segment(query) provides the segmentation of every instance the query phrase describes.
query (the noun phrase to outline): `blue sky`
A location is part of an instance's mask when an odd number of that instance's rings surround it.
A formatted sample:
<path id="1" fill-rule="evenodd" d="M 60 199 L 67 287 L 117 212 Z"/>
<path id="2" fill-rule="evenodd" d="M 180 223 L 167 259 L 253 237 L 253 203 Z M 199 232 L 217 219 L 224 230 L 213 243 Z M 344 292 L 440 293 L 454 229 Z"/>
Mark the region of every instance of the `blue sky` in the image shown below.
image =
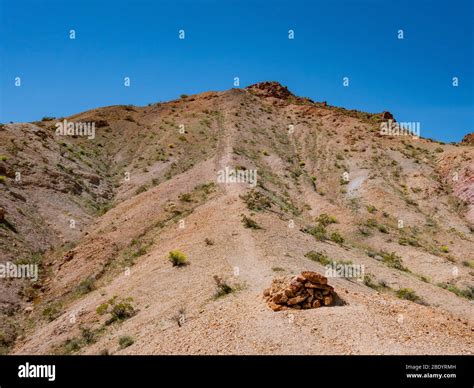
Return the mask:
<path id="1" fill-rule="evenodd" d="M 45 116 L 66 116 L 96 107 L 117 104 L 145 105 L 149 103 L 174 99 L 180 95 L 232 88 L 234 77 L 239 77 L 242 87 L 265 80 L 278 80 L 296 94 L 334 105 L 371 112 L 391 111 L 399 121 L 420 122 L 422 136 L 445 141 L 459 141 L 465 133 L 474 131 L 474 31 L 473 0 L 427 1 L 406 0 L 390 1 L 363 0 L 317 1 L 280 0 L 254 1 L 171 1 L 73 0 L 65 1 L 17 0 L 0 0 L 0 122 L 20 122 L 37 120 Z M 131 77 L 131 87 L 123 87 L 123 78 Z M 288 29 L 295 30 L 295 40 L 288 40 Z M 178 40 L 179 29 L 185 30 L 186 39 Z M 452 77 L 459 77 L 459 87 L 452 87 Z M 69 39 L 70 29 L 76 30 L 76 40 Z M 349 87 L 343 87 L 342 77 L 349 77 Z M 15 77 L 21 77 L 21 88 L 14 85 Z M 404 40 L 397 39 L 397 32 L 404 30 Z"/>

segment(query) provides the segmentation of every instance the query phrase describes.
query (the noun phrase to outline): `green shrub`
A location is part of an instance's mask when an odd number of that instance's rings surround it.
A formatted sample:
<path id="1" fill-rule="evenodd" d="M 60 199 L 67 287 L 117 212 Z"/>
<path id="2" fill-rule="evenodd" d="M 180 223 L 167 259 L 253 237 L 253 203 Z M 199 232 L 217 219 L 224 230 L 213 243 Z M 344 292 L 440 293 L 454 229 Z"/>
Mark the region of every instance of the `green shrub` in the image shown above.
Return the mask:
<path id="1" fill-rule="evenodd" d="M 324 226 L 325 227 L 331 224 L 333 224 L 337 223 L 337 219 L 335 217 L 327 215 L 326 213 L 322 213 L 322 214 L 318 216 L 315 220 L 318 223 Z"/>
<path id="2" fill-rule="evenodd" d="M 372 205 L 369 205 L 366 207 L 368 212 L 372 214 L 376 212 L 377 211 L 376 207 Z"/>
<path id="3" fill-rule="evenodd" d="M 308 258 L 313 261 L 317 262 L 325 266 L 326 265 L 331 264 L 332 262 L 324 253 L 315 251 L 309 251 L 311 252 L 307 252 L 304 256 Z"/>
<path id="4" fill-rule="evenodd" d="M 398 241 L 399 244 L 404 246 L 409 245 L 415 247 L 419 247 L 420 245 L 417 240 L 416 238 L 407 236 L 401 236 Z"/>
<path id="5" fill-rule="evenodd" d="M 376 220 L 372 218 L 371 218 L 366 221 L 365 225 L 370 228 L 373 228 L 378 226 L 378 224 Z"/>
<path id="6" fill-rule="evenodd" d="M 383 251 L 379 254 L 382 256 L 382 262 L 386 264 L 387 266 L 403 271 L 408 271 L 408 269 L 404 266 L 401 258 L 394 253 L 394 252 L 390 253 Z"/>
<path id="7" fill-rule="evenodd" d="M 374 282 L 374 275 L 370 274 L 371 273 L 366 273 L 365 275 L 364 273 L 363 283 L 367 286 L 373 289 L 377 290 L 379 289 L 379 285 L 378 284 Z"/>
<path id="8" fill-rule="evenodd" d="M 0 161 L 4 161 L 8 160 L 8 157 L 3 155 L 0 156 Z"/>
<path id="9" fill-rule="evenodd" d="M 169 260 L 172 262 L 173 266 L 177 266 L 178 267 L 184 266 L 188 264 L 188 262 L 187 258 L 185 254 L 178 250 L 174 250 L 169 252 Z"/>
<path id="10" fill-rule="evenodd" d="M 362 235 L 366 237 L 371 236 L 372 233 L 371 233 L 370 229 L 367 228 L 363 226 L 362 226 L 358 228 L 359 233 Z"/>
<path id="11" fill-rule="evenodd" d="M 338 244 L 342 244 L 344 243 L 344 239 L 340 234 L 339 232 L 335 231 L 330 235 L 330 240 Z"/>
<path id="12" fill-rule="evenodd" d="M 449 247 L 445 245 L 444 245 L 440 247 L 440 251 L 443 253 L 449 253 Z"/>
<path id="13" fill-rule="evenodd" d="M 147 187 L 144 185 L 141 186 L 135 191 L 135 195 L 141 194 L 142 193 L 146 191 L 147 191 Z"/>
<path id="14" fill-rule="evenodd" d="M 0 183 L 4 184 L 6 181 L 6 177 L 2 175 L 0 175 Z"/>
<path id="15" fill-rule="evenodd" d="M 277 272 L 284 272 L 285 270 L 284 268 L 278 267 L 272 267 L 272 271 Z"/>
<path id="16" fill-rule="evenodd" d="M 54 321 L 55 319 L 61 315 L 61 312 L 62 306 L 60 303 L 56 302 L 52 302 L 46 306 L 43 310 L 42 315 L 50 322 Z"/>
<path id="17" fill-rule="evenodd" d="M 262 227 L 257 224 L 254 220 L 244 215 L 243 214 L 242 221 L 243 223 L 246 228 L 255 229 L 262 229 Z"/>
<path id="18" fill-rule="evenodd" d="M 179 199 L 184 202 L 192 202 L 192 199 L 191 194 L 187 193 L 186 193 L 179 195 Z"/>
<path id="19" fill-rule="evenodd" d="M 214 295 L 215 299 L 226 295 L 233 292 L 235 288 L 233 288 L 220 277 L 218 275 L 214 275 L 214 280 L 216 284 L 216 291 Z"/>
<path id="20" fill-rule="evenodd" d="M 437 285 L 442 288 L 447 290 L 461 297 L 472 300 L 474 297 L 474 288 L 472 287 L 467 288 L 469 289 L 462 290 L 457 287 L 454 285 L 447 283 L 438 283 Z"/>
<path id="21" fill-rule="evenodd" d="M 132 304 L 134 298 L 128 297 L 118 301 L 118 296 L 115 296 L 104 303 L 103 303 L 97 307 L 96 311 L 100 316 L 108 312 L 110 313 L 110 318 L 106 322 L 107 326 L 108 325 L 115 322 L 123 321 L 130 318 L 136 314 L 137 312 Z"/>
<path id="22" fill-rule="evenodd" d="M 407 288 L 401 288 L 396 292 L 396 296 L 401 299 L 408 300 L 414 302 L 420 302 L 421 300 L 421 298 L 417 295 L 413 289 Z"/>
<path id="23" fill-rule="evenodd" d="M 263 194 L 257 190 L 251 190 L 246 194 L 241 197 L 246 204 L 249 210 L 256 211 L 261 211 L 270 208 L 272 204 L 271 200 Z"/>
<path id="24" fill-rule="evenodd" d="M 124 336 L 120 336 L 118 341 L 120 349 L 122 349 L 126 348 L 130 346 L 134 343 L 134 339 L 130 336 L 126 336 L 128 335 Z"/>
<path id="25" fill-rule="evenodd" d="M 95 278 L 91 277 L 89 277 L 78 285 L 75 290 L 75 294 L 79 296 L 84 295 L 96 289 L 95 280 Z"/>
<path id="26" fill-rule="evenodd" d="M 320 224 L 306 230 L 306 232 L 312 235 L 315 239 L 319 241 L 323 241 L 326 240 L 326 229 L 324 225 Z"/>

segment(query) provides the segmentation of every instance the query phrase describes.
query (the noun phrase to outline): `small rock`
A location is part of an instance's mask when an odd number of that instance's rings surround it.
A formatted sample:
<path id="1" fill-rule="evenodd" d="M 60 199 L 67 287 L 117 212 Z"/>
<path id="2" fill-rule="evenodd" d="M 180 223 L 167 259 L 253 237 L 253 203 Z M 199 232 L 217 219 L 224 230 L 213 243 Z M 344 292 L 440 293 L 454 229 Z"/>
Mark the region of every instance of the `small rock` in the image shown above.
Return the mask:
<path id="1" fill-rule="evenodd" d="M 288 298 L 287 304 L 291 306 L 298 304 L 304 301 L 304 300 L 308 297 L 303 295 L 299 295 L 293 298 L 289 299 Z"/>

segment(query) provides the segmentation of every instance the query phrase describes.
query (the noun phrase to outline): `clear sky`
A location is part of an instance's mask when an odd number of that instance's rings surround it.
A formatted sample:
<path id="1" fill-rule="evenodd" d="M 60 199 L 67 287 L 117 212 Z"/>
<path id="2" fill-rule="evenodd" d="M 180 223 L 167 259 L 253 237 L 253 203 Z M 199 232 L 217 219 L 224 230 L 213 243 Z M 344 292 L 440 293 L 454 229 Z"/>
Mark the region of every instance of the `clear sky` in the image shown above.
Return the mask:
<path id="1" fill-rule="evenodd" d="M 118 104 L 140 105 L 173 99 L 180 95 L 232 88 L 234 77 L 239 77 L 242 87 L 265 80 L 279 81 L 296 94 L 334 105 L 371 112 L 391 111 L 399 121 L 420 122 L 422 136 L 445 141 L 459 141 L 465 133 L 474 132 L 474 16 L 473 0 L 386 0 L 342 0 L 192 1 L 65 0 L 61 1 L 19 0 L 0 0 L 0 63 L 1 69 L 0 122 L 20 122 L 37 120 L 45 116 L 66 116 L 96 107 Z M 131 77 L 131 87 L 124 87 L 124 77 Z M 452 87 L 452 77 L 459 77 L 459 87 Z M 76 40 L 69 39 L 70 29 L 76 30 Z M 179 29 L 185 30 L 185 40 L 178 39 Z M 287 39 L 289 29 L 294 30 L 294 40 Z M 21 77 L 21 87 L 15 87 L 15 77 Z M 343 77 L 349 77 L 349 87 L 343 87 Z M 398 30 L 403 30 L 404 39 L 398 39 Z"/>

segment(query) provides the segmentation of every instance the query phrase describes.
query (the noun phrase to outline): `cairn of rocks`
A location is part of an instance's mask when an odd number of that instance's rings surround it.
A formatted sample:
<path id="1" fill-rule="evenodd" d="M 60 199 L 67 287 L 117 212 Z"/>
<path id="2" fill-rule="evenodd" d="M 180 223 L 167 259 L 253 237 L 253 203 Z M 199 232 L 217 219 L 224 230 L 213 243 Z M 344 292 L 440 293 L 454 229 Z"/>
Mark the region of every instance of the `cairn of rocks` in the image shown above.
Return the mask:
<path id="1" fill-rule="evenodd" d="M 264 290 L 264 296 L 269 307 L 274 311 L 278 311 L 288 309 L 304 309 L 317 308 L 323 306 L 330 306 L 334 301 L 336 295 L 332 286 L 327 284 L 327 278 L 315 272 L 309 271 L 303 271 L 301 275 L 279 278 L 273 280 L 271 287 Z"/>

